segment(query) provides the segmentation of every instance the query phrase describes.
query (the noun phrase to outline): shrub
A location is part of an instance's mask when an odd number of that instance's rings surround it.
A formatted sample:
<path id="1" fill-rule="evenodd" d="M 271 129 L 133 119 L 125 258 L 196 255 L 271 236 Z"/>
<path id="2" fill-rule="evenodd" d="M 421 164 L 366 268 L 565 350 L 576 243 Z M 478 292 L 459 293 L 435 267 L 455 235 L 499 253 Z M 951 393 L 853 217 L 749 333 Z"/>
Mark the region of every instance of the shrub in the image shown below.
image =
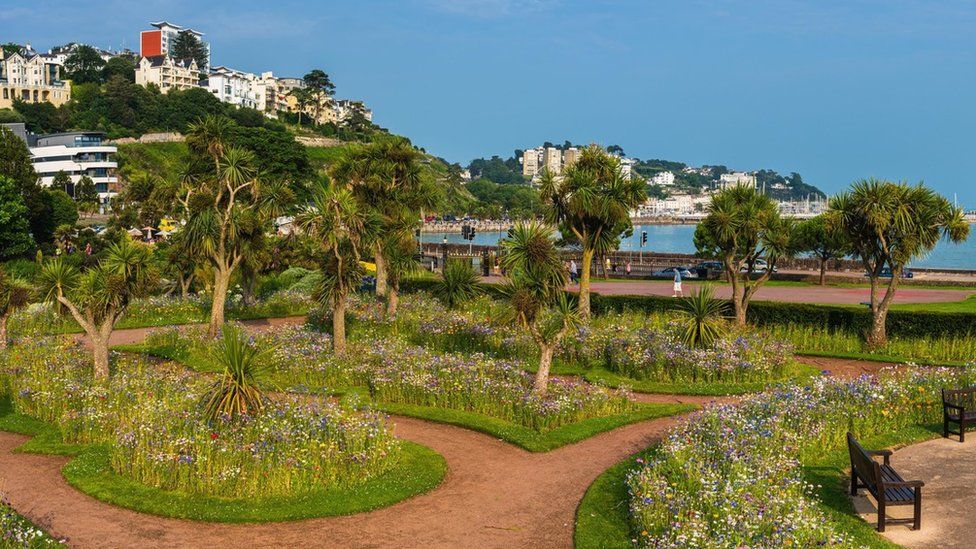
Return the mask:
<path id="1" fill-rule="evenodd" d="M 231 325 L 224 325 L 222 338 L 214 344 L 210 354 L 210 361 L 224 370 L 204 397 L 204 413 L 208 420 L 213 422 L 223 417 L 231 419 L 243 416 L 253 416 L 262 411 L 265 404 L 265 397 L 257 386 L 257 378 L 265 368 L 263 353 L 261 349 L 250 342 L 243 330 Z"/>
<path id="2" fill-rule="evenodd" d="M 447 262 L 442 277 L 433 288 L 433 294 L 451 309 L 463 303 L 471 300 L 481 293 L 481 288 L 478 275 L 469 261 L 453 259 Z"/>

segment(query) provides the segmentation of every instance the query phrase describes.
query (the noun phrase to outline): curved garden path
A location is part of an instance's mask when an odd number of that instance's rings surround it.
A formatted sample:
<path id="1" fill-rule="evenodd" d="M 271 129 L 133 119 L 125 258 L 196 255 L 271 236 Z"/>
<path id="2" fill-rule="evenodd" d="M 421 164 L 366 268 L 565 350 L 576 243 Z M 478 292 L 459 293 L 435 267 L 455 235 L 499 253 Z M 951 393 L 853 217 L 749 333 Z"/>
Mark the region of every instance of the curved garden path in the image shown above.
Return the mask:
<path id="1" fill-rule="evenodd" d="M 392 418 L 397 436 L 431 447 L 447 460 L 448 472 L 443 483 L 430 492 L 373 512 L 348 516 L 269 524 L 217 524 L 158 517 L 105 504 L 70 487 L 59 472 L 69 458 L 14 452 L 28 437 L 0 431 L 0 487 L 16 510 L 52 534 L 77 547 L 213 547 L 235 542 L 247 547 L 300 546 L 381 547 L 405 546 L 450 547 L 571 547 L 576 506 L 593 480 L 612 465 L 660 440 L 679 419 L 670 417 L 624 426 L 548 453 L 531 453 L 486 435 L 455 426 L 396 416 Z M 715 398 L 653 394 L 639 400 L 704 404 Z M 113 337 L 112 344 L 139 343 L 149 329 L 118 330 Z M 255 328 L 300 322 L 300 317 L 244 323 Z"/>

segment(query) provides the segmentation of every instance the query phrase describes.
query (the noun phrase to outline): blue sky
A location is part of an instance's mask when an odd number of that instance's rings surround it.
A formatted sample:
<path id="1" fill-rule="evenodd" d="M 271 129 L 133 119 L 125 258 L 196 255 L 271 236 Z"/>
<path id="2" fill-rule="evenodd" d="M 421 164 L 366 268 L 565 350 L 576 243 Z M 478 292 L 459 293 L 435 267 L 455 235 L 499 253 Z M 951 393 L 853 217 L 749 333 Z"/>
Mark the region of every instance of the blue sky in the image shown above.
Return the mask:
<path id="1" fill-rule="evenodd" d="M 105 1 L 77 2 L 40 0 L 0 6 L 0 41 L 30 42 L 40 49 L 71 40 L 106 46 L 137 46 L 138 34 L 150 20 L 164 19 L 203 30 L 211 42 L 215 63 L 250 71 L 299 76 L 312 67 L 332 73 L 341 97 L 365 99 L 375 112 L 376 121 L 446 159 L 465 163 L 475 156 L 502 155 L 549 140 L 619 144 L 632 156 L 678 160 L 693 164 L 722 164 L 745 170 L 764 168 L 800 172 L 807 180 L 832 193 L 859 177 L 874 176 L 925 182 L 975 208 L 972 159 L 976 144 L 976 4 L 970 0 L 852 0 L 848 1 L 694 0 L 421 0 L 326 2 L 310 0 L 244 1 Z"/>

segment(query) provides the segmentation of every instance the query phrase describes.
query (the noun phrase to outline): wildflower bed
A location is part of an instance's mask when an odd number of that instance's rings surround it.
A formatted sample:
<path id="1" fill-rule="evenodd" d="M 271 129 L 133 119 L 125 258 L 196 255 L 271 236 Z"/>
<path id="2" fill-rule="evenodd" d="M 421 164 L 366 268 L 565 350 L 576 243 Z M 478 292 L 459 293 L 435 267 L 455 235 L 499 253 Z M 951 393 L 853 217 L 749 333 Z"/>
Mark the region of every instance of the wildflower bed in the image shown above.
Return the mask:
<path id="1" fill-rule="evenodd" d="M 471 354 L 435 352 L 395 337 L 389 327 L 381 330 L 369 322 L 358 326 L 346 355 L 338 357 L 331 353 L 328 336 L 308 327 L 275 327 L 253 335 L 257 344 L 267 346 L 273 359 L 264 384 L 278 390 L 346 395 L 347 400 L 368 399 L 372 407 L 388 412 L 458 425 L 488 433 L 533 451 L 546 451 L 628 423 L 689 411 L 693 407 L 682 405 L 643 404 L 632 402 L 627 391 L 610 389 L 579 381 L 554 379 L 545 397 L 533 394 L 532 378 L 521 361 L 499 359 L 478 353 Z M 214 342 L 205 338 L 200 327 L 184 327 L 151 331 L 143 345 L 126 348 L 180 361 L 198 371 L 210 371 L 211 367 L 205 359 Z"/>
<path id="2" fill-rule="evenodd" d="M 855 516 L 841 482 L 846 465 L 845 432 L 849 430 L 870 444 L 900 444 L 938 435 L 929 426 L 942 418 L 938 388 L 969 384 L 976 380 L 976 370 L 969 368 L 917 371 L 901 376 L 885 375 L 876 380 L 866 378 L 847 382 L 822 377 L 809 385 L 788 385 L 751 398 L 736 406 L 721 406 L 697 413 L 658 447 L 607 472 L 589 490 L 578 511 L 576 536 L 580 546 L 590 546 L 597 531 L 609 541 L 642 546 L 747 547 L 885 545 L 869 525 Z M 607 501 L 626 504 L 625 519 Z"/>
<path id="3" fill-rule="evenodd" d="M 77 347 L 49 342 L 13 348 L 4 355 L 4 379 L 11 395 L 12 410 L 0 419 L 0 428 L 35 435 L 24 450 L 77 456 L 62 471 L 72 485 L 100 499 L 150 513 L 204 520 L 236 522 L 282 520 L 353 513 L 387 505 L 437 486 L 446 471 L 442 457 L 427 448 L 393 438 L 381 413 L 310 400 L 293 398 L 269 401 L 263 413 L 209 423 L 203 417 L 199 403 L 208 383 L 199 376 L 130 358 L 116 360 L 116 371 L 109 382 L 94 382 L 88 374 L 90 367 Z"/>

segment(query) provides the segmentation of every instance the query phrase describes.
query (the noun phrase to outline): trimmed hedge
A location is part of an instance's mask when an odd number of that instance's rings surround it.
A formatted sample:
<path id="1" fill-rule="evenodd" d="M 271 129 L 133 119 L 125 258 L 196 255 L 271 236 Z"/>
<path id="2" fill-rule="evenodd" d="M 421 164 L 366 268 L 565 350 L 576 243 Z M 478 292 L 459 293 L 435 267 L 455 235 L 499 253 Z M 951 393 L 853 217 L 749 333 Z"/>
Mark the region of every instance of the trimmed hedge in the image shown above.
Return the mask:
<path id="1" fill-rule="evenodd" d="M 871 323 L 870 312 L 867 307 L 827 305 L 762 301 L 749 303 L 748 320 L 757 325 L 788 324 L 803 325 L 861 334 L 866 333 Z M 888 336 L 913 337 L 938 337 L 951 336 L 966 337 L 976 335 L 976 314 L 969 313 L 921 312 L 890 310 L 887 317 Z M 603 295 L 593 294 L 591 301 L 594 314 L 600 314 L 612 311 L 642 311 L 653 313 L 673 310 L 677 305 L 677 299 L 657 296 Z"/>

